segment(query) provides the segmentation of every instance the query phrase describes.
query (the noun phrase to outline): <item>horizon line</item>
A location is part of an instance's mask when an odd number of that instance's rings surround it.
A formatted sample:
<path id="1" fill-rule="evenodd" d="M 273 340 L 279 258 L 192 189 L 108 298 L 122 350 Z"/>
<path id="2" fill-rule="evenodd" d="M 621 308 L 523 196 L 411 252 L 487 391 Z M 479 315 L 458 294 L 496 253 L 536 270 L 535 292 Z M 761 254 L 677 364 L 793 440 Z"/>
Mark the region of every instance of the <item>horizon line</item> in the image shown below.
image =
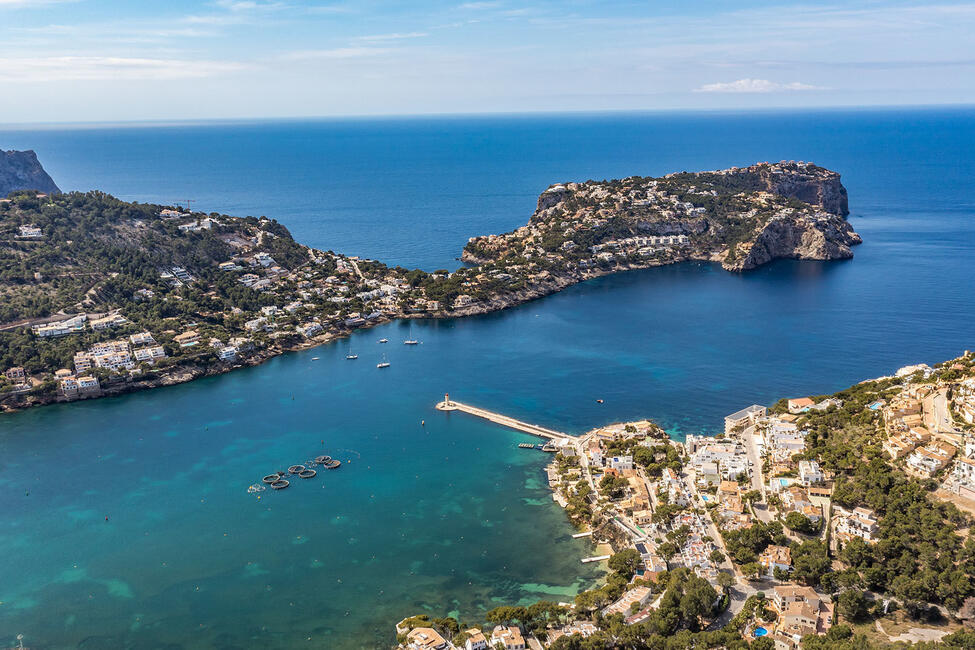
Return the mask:
<path id="1" fill-rule="evenodd" d="M 571 116 L 652 115 L 668 115 L 681 114 L 694 115 L 845 112 L 885 112 L 898 110 L 917 111 L 948 109 L 975 109 L 975 103 L 968 102 L 932 104 L 899 104 L 841 105 L 800 107 L 700 108 L 595 109 L 463 112 L 375 113 L 323 115 L 212 117 L 188 118 L 154 118 L 122 120 L 49 121 L 37 122 L 0 122 L 0 130 L 18 130 L 72 128 L 111 128 L 166 127 L 223 124 L 227 125 L 256 123 L 401 120 L 437 118 L 451 119 L 464 118 Z"/>

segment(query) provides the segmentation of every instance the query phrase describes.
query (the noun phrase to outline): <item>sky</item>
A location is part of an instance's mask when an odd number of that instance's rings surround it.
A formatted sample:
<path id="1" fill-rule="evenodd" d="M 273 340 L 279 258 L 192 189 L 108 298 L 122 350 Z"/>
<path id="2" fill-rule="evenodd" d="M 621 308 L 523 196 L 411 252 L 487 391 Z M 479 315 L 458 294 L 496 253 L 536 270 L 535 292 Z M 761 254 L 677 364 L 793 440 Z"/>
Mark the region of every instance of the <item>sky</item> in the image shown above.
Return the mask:
<path id="1" fill-rule="evenodd" d="M 975 2 L 918 3 L 887 0 L 830 4 L 747 0 L 636 1 L 542 0 L 407 1 L 345 0 L 0 0 L 0 124 L 61 122 L 272 118 L 325 116 L 618 110 L 803 108 L 843 106 L 975 104 Z"/>

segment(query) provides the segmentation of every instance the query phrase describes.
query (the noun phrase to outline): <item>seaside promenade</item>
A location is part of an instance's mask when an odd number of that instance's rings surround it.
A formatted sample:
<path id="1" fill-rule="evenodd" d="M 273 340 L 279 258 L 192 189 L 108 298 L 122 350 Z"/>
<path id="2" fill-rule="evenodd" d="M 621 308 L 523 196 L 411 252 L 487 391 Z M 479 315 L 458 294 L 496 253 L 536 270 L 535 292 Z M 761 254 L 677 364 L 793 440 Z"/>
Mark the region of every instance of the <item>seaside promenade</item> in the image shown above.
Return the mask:
<path id="1" fill-rule="evenodd" d="M 436 404 L 436 408 L 441 411 L 461 411 L 522 432 L 552 440 L 575 440 L 574 436 L 536 425 L 528 423 L 497 413 L 465 404 L 449 399 L 449 395 L 445 395 L 444 400 Z"/>

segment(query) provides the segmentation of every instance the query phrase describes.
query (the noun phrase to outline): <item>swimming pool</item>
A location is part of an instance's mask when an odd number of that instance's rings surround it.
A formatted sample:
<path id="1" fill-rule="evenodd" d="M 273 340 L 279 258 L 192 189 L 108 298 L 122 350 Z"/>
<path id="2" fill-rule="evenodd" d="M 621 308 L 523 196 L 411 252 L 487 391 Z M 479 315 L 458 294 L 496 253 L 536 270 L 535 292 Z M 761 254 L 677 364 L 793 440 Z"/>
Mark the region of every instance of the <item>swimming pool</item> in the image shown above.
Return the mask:
<path id="1" fill-rule="evenodd" d="M 768 631 L 763 627 L 760 626 L 753 629 L 753 636 L 757 638 L 758 637 L 762 637 L 767 635 Z"/>

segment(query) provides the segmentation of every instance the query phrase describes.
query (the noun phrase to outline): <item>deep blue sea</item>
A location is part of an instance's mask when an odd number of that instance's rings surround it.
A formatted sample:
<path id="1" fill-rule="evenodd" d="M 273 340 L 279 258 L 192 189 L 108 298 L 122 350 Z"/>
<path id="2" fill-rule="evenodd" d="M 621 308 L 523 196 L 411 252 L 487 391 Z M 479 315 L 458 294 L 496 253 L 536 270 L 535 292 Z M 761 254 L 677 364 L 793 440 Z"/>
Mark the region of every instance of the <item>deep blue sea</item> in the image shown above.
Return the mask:
<path id="1" fill-rule="evenodd" d="M 516 448 L 526 437 L 459 414 L 442 415 L 431 407 L 444 394 L 574 434 L 610 421 L 652 417 L 677 436 L 718 430 L 725 414 L 752 403 L 833 391 L 911 363 L 939 361 L 975 347 L 975 109 L 468 117 L 0 130 L 0 149 L 33 148 L 63 190 L 102 189 L 125 199 L 169 203 L 192 199 L 194 209 L 278 218 L 305 244 L 427 269 L 452 268 L 468 236 L 511 230 L 528 220 L 539 192 L 553 182 L 722 168 L 767 160 L 810 160 L 840 172 L 850 195 L 851 221 L 864 240 L 851 261 L 827 263 L 780 261 L 741 276 L 707 264 L 687 264 L 602 278 L 499 314 L 414 325 L 422 346 L 403 347 L 405 326 L 395 323 L 353 336 L 357 362 L 345 361 L 346 342 L 280 357 L 261 366 L 173 388 L 0 416 L 0 647 L 22 632 L 27 643 L 46 648 L 292 648 L 377 648 L 392 643 L 392 622 L 418 611 L 474 619 L 496 603 L 568 598 L 598 578 L 598 569 L 578 563 L 591 545 L 576 539 L 544 486 L 543 454 Z M 317 455 L 322 448 L 350 464 L 279 493 L 246 494 L 246 487 L 265 473 Z M 393 364 L 385 373 L 374 366 L 383 349 Z"/>

